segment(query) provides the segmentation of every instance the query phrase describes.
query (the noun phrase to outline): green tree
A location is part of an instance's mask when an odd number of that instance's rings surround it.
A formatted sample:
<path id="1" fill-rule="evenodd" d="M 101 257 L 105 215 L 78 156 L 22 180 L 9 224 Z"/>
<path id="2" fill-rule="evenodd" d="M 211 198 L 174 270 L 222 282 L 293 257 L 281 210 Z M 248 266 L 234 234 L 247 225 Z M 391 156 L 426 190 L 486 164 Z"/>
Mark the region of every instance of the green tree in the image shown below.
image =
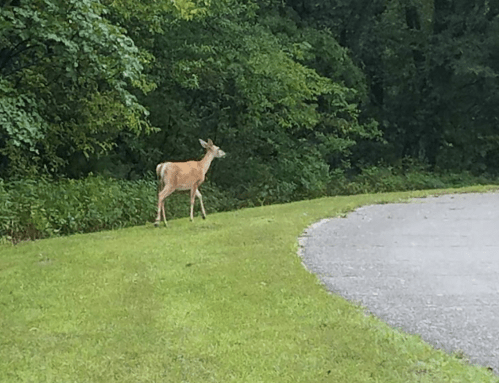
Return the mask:
<path id="1" fill-rule="evenodd" d="M 152 137 L 157 146 L 155 161 L 188 159 L 193 153 L 198 153 L 197 136 L 210 137 L 229 154 L 225 161 L 220 161 L 213 178 L 219 185 L 233 189 L 237 196 L 258 198 L 262 201 L 277 199 L 288 200 L 309 193 L 318 193 L 323 190 L 329 179 L 329 166 L 332 156 L 348 159 L 348 150 L 359 136 L 371 137 L 377 133 L 374 125 L 363 125 L 358 122 L 357 104 L 365 93 L 365 82 L 361 73 L 349 59 L 347 54 L 327 32 L 300 28 L 290 19 L 279 16 L 279 9 L 271 5 L 265 9 L 255 4 L 232 2 L 230 8 L 215 9 L 201 18 L 190 20 L 180 20 L 170 16 L 161 28 L 165 32 L 156 35 L 151 53 L 156 57 L 151 73 L 158 86 L 144 101 L 151 111 L 151 121 L 162 130 Z"/>
<path id="2" fill-rule="evenodd" d="M 116 135 L 123 130 L 137 132 L 146 131 L 151 128 L 146 118 L 148 112 L 138 101 L 132 90 L 149 91 L 153 87 L 142 74 L 143 65 L 147 58 L 141 54 L 132 40 L 126 36 L 124 29 L 110 23 L 105 17 L 107 10 L 98 0 L 33 0 L 21 2 L 16 6 L 10 2 L 2 3 L 0 18 L 0 174 L 14 175 L 38 172 L 45 167 L 51 174 L 61 171 L 72 155 L 82 153 L 86 155 L 107 150 L 112 147 Z"/>
<path id="3" fill-rule="evenodd" d="M 365 76 L 331 32 L 302 24 L 293 9 L 277 1 L 248 2 L 239 0 L 177 1 L 86 0 L 82 1 L 35 0 L 16 6 L 6 4 L 2 7 L 0 43 L 0 90 L 2 94 L 0 109 L 0 151 L 4 175 L 48 168 L 49 172 L 77 177 L 92 171 L 130 178 L 142 177 L 153 170 L 158 162 L 166 160 L 184 160 L 200 156 L 202 151 L 197 142 L 198 138 L 211 138 L 230 155 L 215 168 L 211 179 L 238 196 L 263 201 L 287 200 L 321 193 L 330 179 L 331 169 L 348 167 L 351 150 L 359 140 L 368 141 L 379 135 L 375 124 L 369 117 L 359 120 L 359 104 L 367 102 L 369 94 Z"/>
<path id="4" fill-rule="evenodd" d="M 442 167 L 457 169 L 462 168 L 480 172 L 486 171 L 497 173 L 497 162 L 499 158 L 499 130 L 497 106 L 499 101 L 499 66 L 498 62 L 499 42 L 499 5 L 495 2 L 484 1 L 470 2 L 458 0 L 440 3 L 435 1 L 434 43 L 432 49 L 432 71 L 433 99 L 439 110 L 435 120 L 441 131 L 442 145 L 436 163 Z"/>
<path id="5" fill-rule="evenodd" d="M 497 101 L 498 85 L 496 52 L 497 42 L 498 5 L 494 2 L 483 0 L 471 2 L 462 0 L 400 0 L 364 2 L 343 0 L 308 2 L 300 0 L 288 0 L 290 4 L 307 24 L 316 28 L 330 28 L 340 43 L 351 50 L 354 61 L 362 68 L 367 77 L 369 100 L 361 106 L 363 115 L 376 118 L 387 144 L 381 146 L 371 143 L 359 147 L 363 151 L 355 153 L 354 159 L 383 160 L 393 164 L 406 157 L 414 158 L 436 167 L 455 170 L 496 171 L 493 165 L 498 156 L 496 110 L 493 106 Z"/>

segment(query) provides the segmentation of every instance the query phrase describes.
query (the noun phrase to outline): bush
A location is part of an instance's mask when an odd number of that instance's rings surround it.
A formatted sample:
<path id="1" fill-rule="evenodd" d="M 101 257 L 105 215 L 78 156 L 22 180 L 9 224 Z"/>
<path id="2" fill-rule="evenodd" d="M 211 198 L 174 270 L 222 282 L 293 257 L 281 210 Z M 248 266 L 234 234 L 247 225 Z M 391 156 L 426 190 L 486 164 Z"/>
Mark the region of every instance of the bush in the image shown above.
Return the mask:
<path id="1" fill-rule="evenodd" d="M 0 179 L 0 242 L 10 241 L 16 243 L 23 240 L 43 238 L 58 235 L 65 235 L 113 229 L 153 222 L 157 211 L 157 181 L 153 179 L 132 181 L 119 180 L 97 176 L 90 176 L 85 179 L 77 180 L 66 179 L 56 181 L 42 178 L 6 182 Z M 469 173 L 449 174 L 432 173 L 423 168 L 411 165 L 405 168 L 372 166 L 362 169 L 359 174 L 349 178 L 340 169 L 324 179 L 324 183 L 329 182 L 327 189 L 321 190 L 319 181 L 315 179 L 311 186 L 306 184 L 298 185 L 283 182 L 279 183 L 268 177 L 268 181 L 248 188 L 242 197 L 236 184 L 233 189 L 224 190 L 206 181 L 201 188 L 207 213 L 232 210 L 242 207 L 285 202 L 328 195 L 339 195 L 468 186 L 475 184 L 497 183 L 497 180 L 485 177 L 476 177 Z M 189 193 L 175 193 L 166 199 L 166 209 L 167 219 L 185 217 L 189 215 Z M 199 214 L 198 201 L 195 212 Z"/>
<path id="2" fill-rule="evenodd" d="M 455 187 L 461 187 L 479 184 L 493 184 L 499 182 L 495 178 L 484 176 L 475 176 L 468 172 L 457 173 L 447 173 L 431 172 L 420 165 L 411 164 L 408 166 L 401 167 L 379 166 L 371 166 L 362 168 L 358 174 L 349 178 L 341 171 L 336 172 L 328 188 L 328 195 L 346 195 L 416 190 L 448 188 Z"/>
<path id="3" fill-rule="evenodd" d="M 157 180 L 124 181 L 98 176 L 91 176 L 81 180 L 64 180 L 54 181 L 43 179 L 5 182 L 0 179 L 0 239 L 16 243 L 23 240 L 43 238 L 53 236 L 113 229 L 152 222 L 156 218 L 157 194 Z M 205 205 L 208 213 L 232 209 L 236 206 L 235 200 L 229 197 L 228 193 L 218 190 L 214 185 L 206 184 L 203 188 Z M 176 193 L 166 199 L 167 219 L 189 216 L 189 196 Z"/>

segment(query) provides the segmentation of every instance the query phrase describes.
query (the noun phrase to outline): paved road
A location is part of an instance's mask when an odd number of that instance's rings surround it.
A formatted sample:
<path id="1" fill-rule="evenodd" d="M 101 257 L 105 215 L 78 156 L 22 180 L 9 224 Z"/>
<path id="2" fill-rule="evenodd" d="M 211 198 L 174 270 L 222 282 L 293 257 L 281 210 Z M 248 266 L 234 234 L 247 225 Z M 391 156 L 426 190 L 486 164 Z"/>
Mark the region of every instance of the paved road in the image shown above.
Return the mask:
<path id="1" fill-rule="evenodd" d="M 499 374 L 499 193 L 450 195 L 415 200 L 411 203 L 380 205 L 364 207 L 343 218 L 325 220 L 311 226 L 304 235 L 302 254 L 305 266 L 318 275 L 330 290 L 358 303 L 393 327 L 400 328 L 409 333 L 420 334 L 425 341 L 450 352 L 461 351 L 474 363 L 493 368 Z"/>

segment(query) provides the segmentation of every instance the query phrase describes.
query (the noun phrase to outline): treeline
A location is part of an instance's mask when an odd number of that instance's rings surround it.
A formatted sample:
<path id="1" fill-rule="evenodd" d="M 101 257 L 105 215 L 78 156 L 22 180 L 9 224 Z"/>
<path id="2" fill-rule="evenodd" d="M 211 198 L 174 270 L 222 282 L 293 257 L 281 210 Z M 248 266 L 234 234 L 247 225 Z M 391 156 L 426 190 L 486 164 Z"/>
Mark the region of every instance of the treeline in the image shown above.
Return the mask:
<path id="1" fill-rule="evenodd" d="M 299 14 L 306 24 L 318 29 L 330 29 L 340 45 L 348 48 L 356 65 L 362 69 L 368 85 L 368 101 L 361 106 L 362 113 L 378 122 L 385 141 L 383 145 L 367 145 L 374 151 L 360 150 L 355 159 L 367 158 L 369 162 L 380 158 L 391 164 L 408 157 L 430 165 L 432 169 L 469 170 L 476 173 L 491 172 L 497 174 L 497 164 L 499 160 L 499 115 L 497 106 L 499 101 L 499 2 L 486 0 L 377 0 L 366 2 L 361 0 L 308 2 L 304 0 L 291 0 L 287 2 Z M 368 153 L 375 153 L 374 159 Z"/>
<path id="2" fill-rule="evenodd" d="M 496 175 L 499 161 L 499 55 L 499 3 L 487 0 L 372 0 L 262 0 L 174 0 L 4 0 L 0 2 L 0 179 L 15 181 L 26 178 L 81 179 L 90 173 L 130 180 L 152 179 L 156 163 L 198 158 L 203 154 L 197 138 L 211 139 L 229 155 L 210 169 L 209 180 L 237 200 L 286 201 L 329 193 L 335 180 L 342 182 L 380 167 L 401 172 L 415 167 L 427 171 Z"/>

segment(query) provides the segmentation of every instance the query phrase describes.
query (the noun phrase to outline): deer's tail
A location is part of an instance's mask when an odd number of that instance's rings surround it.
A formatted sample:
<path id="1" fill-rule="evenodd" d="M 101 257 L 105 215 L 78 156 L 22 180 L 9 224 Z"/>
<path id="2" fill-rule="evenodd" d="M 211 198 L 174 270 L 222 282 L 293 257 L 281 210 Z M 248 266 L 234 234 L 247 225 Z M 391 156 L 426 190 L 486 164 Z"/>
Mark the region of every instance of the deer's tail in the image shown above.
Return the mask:
<path id="1" fill-rule="evenodd" d="M 156 170 L 157 177 L 158 181 L 158 194 L 160 191 L 164 186 L 164 182 L 165 176 L 169 162 L 165 162 L 157 165 Z"/>

